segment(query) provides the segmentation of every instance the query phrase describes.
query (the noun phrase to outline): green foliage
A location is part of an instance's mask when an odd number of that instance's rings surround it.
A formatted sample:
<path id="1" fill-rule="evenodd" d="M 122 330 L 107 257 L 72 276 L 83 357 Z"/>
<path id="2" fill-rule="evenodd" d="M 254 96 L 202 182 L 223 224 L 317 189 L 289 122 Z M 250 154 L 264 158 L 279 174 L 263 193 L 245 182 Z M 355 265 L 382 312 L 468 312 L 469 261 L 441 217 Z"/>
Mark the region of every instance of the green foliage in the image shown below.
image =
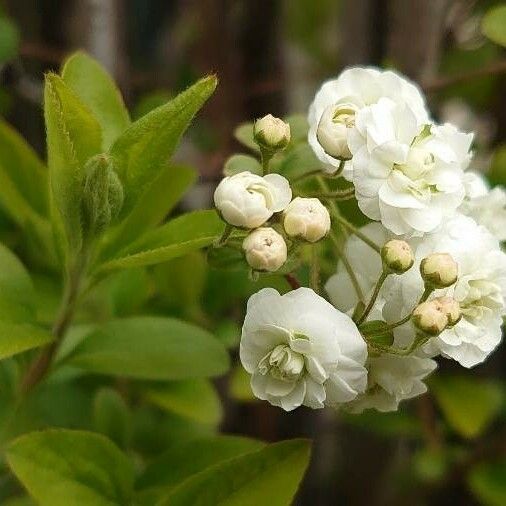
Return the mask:
<path id="1" fill-rule="evenodd" d="M 480 436 L 489 426 L 498 414 L 504 402 L 504 396 L 501 386 L 492 381 L 461 376 L 439 376 L 431 381 L 431 387 L 438 403 L 449 425 L 460 435 L 466 438 L 474 438 Z"/>
<path id="2" fill-rule="evenodd" d="M 290 504 L 297 490 L 300 481 L 309 461 L 310 447 L 308 442 L 304 440 L 292 440 L 270 445 L 255 452 L 246 454 L 211 467 L 193 476 L 171 491 L 168 496 L 160 501 L 159 505 L 181 505 L 196 504 L 197 500 L 201 504 L 224 504 L 242 506 L 255 506 L 259 504 L 268 504 L 274 506 L 285 506 Z"/>
<path id="3" fill-rule="evenodd" d="M 240 154 L 235 154 L 230 157 L 226 162 L 223 169 L 223 174 L 226 176 L 230 176 L 244 171 L 248 171 L 258 175 L 262 175 L 262 169 L 261 165 L 257 159 L 252 156 L 248 155 Z"/>
<path id="4" fill-rule="evenodd" d="M 126 448 L 129 443 L 132 429 L 127 405 L 122 397 L 114 390 L 110 388 L 103 388 L 97 391 L 93 404 L 93 411 L 94 427 L 96 431 L 101 433 L 108 437 L 121 448 Z"/>
<path id="5" fill-rule="evenodd" d="M 58 430 L 49 430 L 25 435 L 10 444 L 6 452 L 7 460 L 13 471 L 37 502 L 43 506 L 67 506 L 71 504 L 78 506 L 109 506 L 113 504 L 128 504 L 132 492 L 133 480 L 133 472 L 131 464 L 115 445 L 101 435 L 80 431 Z"/>
<path id="6" fill-rule="evenodd" d="M 488 462 L 484 462 L 472 469 L 468 476 L 468 483 L 471 490 L 474 494 L 484 506 L 503 506 L 506 502 L 506 459 L 502 458 L 501 460 Z"/>
<path id="7" fill-rule="evenodd" d="M 0 66 L 13 58 L 17 54 L 20 40 L 20 35 L 17 26 L 7 17 L 0 12 Z"/>
<path id="8" fill-rule="evenodd" d="M 499 184 L 504 185 L 506 184 L 506 145 L 499 145 L 494 152 L 489 172 L 487 173 L 487 177 L 490 182 L 495 185 Z"/>
<path id="9" fill-rule="evenodd" d="M 193 325 L 173 319 L 147 316 L 114 320 L 100 326 L 79 343 L 70 356 L 65 359 L 68 363 L 92 372 L 142 379 L 165 380 L 174 380 L 214 376 L 224 373 L 228 367 L 228 356 L 224 347 L 210 333 Z"/>
<path id="10" fill-rule="evenodd" d="M 484 35 L 494 42 L 506 48 L 506 5 L 498 5 L 489 10 L 485 15 L 482 20 L 481 28 Z"/>

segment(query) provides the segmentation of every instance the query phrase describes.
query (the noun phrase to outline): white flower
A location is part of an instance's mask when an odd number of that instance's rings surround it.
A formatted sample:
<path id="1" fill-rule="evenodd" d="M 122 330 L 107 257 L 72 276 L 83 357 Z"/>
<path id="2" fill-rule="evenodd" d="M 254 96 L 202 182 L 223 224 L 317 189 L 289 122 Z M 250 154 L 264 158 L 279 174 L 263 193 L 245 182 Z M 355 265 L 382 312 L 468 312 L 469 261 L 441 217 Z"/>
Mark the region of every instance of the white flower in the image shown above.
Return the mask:
<path id="1" fill-rule="evenodd" d="M 486 227 L 501 241 L 506 241 L 506 192 L 503 187 L 499 186 L 490 189 L 484 178 L 477 174 L 473 173 L 468 173 L 468 184 L 466 187 L 466 198 L 459 209 L 463 213 L 473 218 L 477 223 Z"/>
<path id="2" fill-rule="evenodd" d="M 428 122 L 428 115 L 421 92 L 413 83 L 391 71 L 382 71 L 372 68 L 356 68 L 348 68 L 335 79 L 327 81 L 322 85 L 310 107 L 308 117 L 309 126 L 308 141 L 316 155 L 325 165 L 325 171 L 334 172 L 338 167 L 342 159 L 350 158 L 351 154 L 347 146 L 348 135 L 355 122 L 355 114 L 362 108 L 376 103 L 383 97 L 387 97 L 399 104 L 408 104 L 414 112 L 419 125 Z M 347 162 L 344 173 L 349 179 L 351 166 Z"/>
<path id="3" fill-rule="evenodd" d="M 427 388 L 422 380 L 435 370 L 437 365 L 434 360 L 412 356 L 399 356 L 386 354 L 379 357 L 371 358 L 368 362 L 369 378 L 367 391 L 345 406 L 350 412 L 357 413 L 372 408 L 382 412 L 397 411 L 400 401 L 413 398 L 426 392 Z"/>
<path id="4" fill-rule="evenodd" d="M 343 249 L 346 257 L 356 277 L 361 290 L 366 299 L 372 291 L 382 271 L 382 261 L 380 255 L 356 236 L 352 235 L 346 242 Z M 339 261 L 336 274 L 330 277 L 325 286 L 327 292 L 331 301 L 336 307 L 345 312 L 352 310 L 358 301 L 355 289 L 344 263 Z M 359 230 L 377 244 L 385 244 L 393 235 L 378 223 L 370 223 Z"/>
<path id="5" fill-rule="evenodd" d="M 285 209 L 283 215 L 283 223 L 286 233 L 291 237 L 298 237 L 310 242 L 315 242 L 320 240 L 329 232 L 331 224 L 330 216 L 328 211 L 322 203 L 316 198 L 306 198 L 296 197 Z"/>
<path id="6" fill-rule="evenodd" d="M 278 174 L 269 174 L 263 177 L 245 171 L 223 179 L 218 186 L 214 194 L 214 202 L 216 207 L 225 221 L 234 226 L 246 228 L 256 228 L 262 225 L 276 212 L 280 212 L 289 204 L 292 194 L 288 181 L 282 176 Z"/>
<path id="7" fill-rule="evenodd" d="M 353 181 L 359 206 L 363 213 L 371 219 L 381 221 L 384 226 L 396 234 L 420 234 L 432 231 L 462 203 L 465 194 L 464 181 L 464 170 L 470 162 L 469 149 L 473 135 L 460 132 L 451 125 L 430 125 L 421 129 L 414 111 L 407 104 L 400 105 L 389 99 L 383 97 L 378 103 L 360 110 L 356 117 L 356 127 L 350 133 L 348 143 L 353 154 Z"/>
<path id="8" fill-rule="evenodd" d="M 285 241 L 281 235 L 273 229 L 269 227 L 263 227 L 255 230 L 248 235 L 244 240 L 242 246 L 248 263 L 254 270 L 273 272 L 278 270 L 285 262 L 287 258 L 287 247 Z"/>
<path id="9" fill-rule="evenodd" d="M 284 149 L 290 141 L 291 136 L 290 125 L 279 118 L 277 118 L 270 114 L 269 114 L 254 122 L 254 135 L 255 139 L 260 146 L 266 149 L 274 151 Z"/>
<path id="10" fill-rule="evenodd" d="M 274 289 L 264 288 L 249 299 L 241 337 L 240 356 L 243 366 L 251 375 L 251 387 L 256 396 L 288 411 L 303 405 L 313 408 L 322 408 L 325 404 L 336 405 L 353 400 L 359 393 L 364 391 L 367 381 L 367 372 L 364 366 L 367 356 L 367 347 L 353 321 L 311 290 L 307 288 L 300 288 L 282 296 Z"/>
<path id="11" fill-rule="evenodd" d="M 402 276 L 388 278 L 385 289 L 390 295 L 383 308 L 383 315 L 389 323 L 400 319 L 411 311 L 423 291 L 423 282 L 416 268 L 422 259 L 431 253 L 440 252 L 447 252 L 457 261 L 459 272 L 457 282 L 449 288 L 438 290 L 434 293 L 434 297 L 451 296 L 460 304 L 461 318 L 452 328 L 447 328 L 438 336 L 431 339 L 423 349 L 430 355 L 441 354 L 457 361 L 465 367 L 471 367 L 485 360 L 500 342 L 502 319 L 505 312 L 506 280 L 506 255 L 502 252 L 498 241 L 485 227 L 477 225 L 471 218 L 457 214 L 434 233 L 425 235 L 423 239 L 413 240 L 411 244 L 415 252 L 415 267 Z M 396 342 L 402 346 L 409 345 L 415 336 L 411 324 L 406 324 L 396 330 Z"/>

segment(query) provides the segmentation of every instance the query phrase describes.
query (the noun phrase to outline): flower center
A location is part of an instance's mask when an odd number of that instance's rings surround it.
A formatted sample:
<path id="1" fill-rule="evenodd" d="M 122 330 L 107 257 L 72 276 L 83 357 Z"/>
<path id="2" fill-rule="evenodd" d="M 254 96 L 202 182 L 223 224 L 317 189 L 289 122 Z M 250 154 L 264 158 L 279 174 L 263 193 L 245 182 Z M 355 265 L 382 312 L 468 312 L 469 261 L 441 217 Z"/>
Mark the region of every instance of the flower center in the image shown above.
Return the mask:
<path id="1" fill-rule="evenodd" d="M 434 170 L 435 166 L 435 159 L 433 154 L 422 148 L 416 147 L 411 147 L 408 154 L 408 157 L 405 164 L 399 165 L 395 165 L 395 168 L 399 170 L 413 181 L 416 181 L 424 178 Z"/>
<path id="2" fill-rule="evenodd" d="M 281 344 L 278 345 L 270 352 L 262 358 L 258 365 L 259 371 L 262 375 L 270 374 L 274 378 L 288 382 L 292 382 L 298 379 L 301 375 L 304 369 L 304 358 L 302 354 L 293 351 L 288 345 Z"/>
<path id="3" fill-rule="evenodd" d="M 271 209 L 274 205 L 274 198 L 270 189 L 266 186 L 262 184 L 257 183 L 253 183 L 247 187 L 247 191 L 252 195 L 263 199 L 267 208 L 267 209 Z"/>

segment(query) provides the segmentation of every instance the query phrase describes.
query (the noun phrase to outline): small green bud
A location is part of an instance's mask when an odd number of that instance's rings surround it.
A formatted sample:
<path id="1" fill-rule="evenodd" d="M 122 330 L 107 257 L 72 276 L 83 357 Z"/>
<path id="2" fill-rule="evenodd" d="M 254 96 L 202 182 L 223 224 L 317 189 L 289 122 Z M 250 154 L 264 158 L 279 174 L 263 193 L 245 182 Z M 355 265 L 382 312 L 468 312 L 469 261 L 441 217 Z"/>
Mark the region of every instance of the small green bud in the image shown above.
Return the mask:
<path id="1" fill-rule="evenodd" d="M 384 244 L 381 250 L 381 256 L 384 266 L 387 270 L 397 274 L 402 274 L 411 268 L 414 262 L 414 257 L 413 252 L 408 243 L 402 240 L 393 239 Z"/>
<path id="2" fill-rule="evenodd" d="M 269 114 L 256 121 L 254 125 L 254 139 L 261 148 L 271 152 L 283 150 L 288 144 L 291 138 L 290 125 L 284 122 L 284 121 Z"/>
<path id="3" fill-rule="evenodd" d="M 422 277 L 426 285 L 427 286 L 435 288 L 445 288 L 450 286 L 457 281 L 458 273 L 458 265 L 451 255 L 444 253 L 435 253 L 428 256 L 421 261 L 420 270 Z"/>
<path id="4" fill-rule="evenodd" d="M 113 159 L 108 154 L 100 154 L 89 159 L 85 166 L 85 175 L 83 193 L 83 201 L 82 205 L 83 213 L 83 224 L 85 232 L 87 236 L 94 236 L 104 231 L 119 214 L 123 204 L 124 196 L 122 184 L 114 169 Z"/>

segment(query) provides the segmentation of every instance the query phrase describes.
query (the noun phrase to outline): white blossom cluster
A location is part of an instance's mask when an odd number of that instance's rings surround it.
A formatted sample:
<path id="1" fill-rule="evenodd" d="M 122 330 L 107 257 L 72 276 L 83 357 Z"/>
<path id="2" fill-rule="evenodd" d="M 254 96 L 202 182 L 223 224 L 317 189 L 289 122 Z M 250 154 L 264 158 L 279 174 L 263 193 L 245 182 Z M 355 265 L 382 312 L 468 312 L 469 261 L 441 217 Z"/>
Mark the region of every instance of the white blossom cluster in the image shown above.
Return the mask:
<path id="1" fill-rule="evenodd" d="M 343 177 L 352 185 L 359 209 L 372 222 L 358 230 L 349 225 L 344 234 L 336 273 L 329 278 L 321 295 L 311 288 L 297 288 L 283 295 L 272 289 L 262 289 L 249 299 L 239 353 L 244 368 L 251 374 L 252 391 L 259 398 L 289 411 L 303 405 L 314 409 L 333 405 L 358 413 L 371 407 L 380 411 L 396 410 L 400 402 L 426 392 L 425 378 L 437 368 L 436 357 L 451 359 L 468 368 L 483 362 L 500 342 L 506 306 L 506 257 L 500 242 L 506 240 L 506 192 L 500 187 L 490 189 L 482 176 L 468 170 L 473 157 L 470 149 L 473 137 L 450 124 L 438 124 L 430 118 L 422 92 L 405 78 L 393 72 L 367 68 L 349 68 L 338 77 L 323 84 L 310 107 L 308 142 L 321 163 L 325 177 Z M 228 225 L 249 230 L 243 244 L 246 261 L 256 271 L 277 271 L 285 262 L 293 240 L 311 244 L 324 238 L 332 227 L 329 212 L 319 199 L 299 196 L 293 199 L 289 181 L 279 174 L 256 175 L 245 172 L 224 179 L 215 192 L 215 206 Z M 270 115 L 255 124 L 255 138 L 267 163 L 272 154 L 285 148 L 291 138 L 288 125 Z M 335 211 L 338 197 L 333 203 L 330 195 L 321 196 L 328 208 Z"/>

